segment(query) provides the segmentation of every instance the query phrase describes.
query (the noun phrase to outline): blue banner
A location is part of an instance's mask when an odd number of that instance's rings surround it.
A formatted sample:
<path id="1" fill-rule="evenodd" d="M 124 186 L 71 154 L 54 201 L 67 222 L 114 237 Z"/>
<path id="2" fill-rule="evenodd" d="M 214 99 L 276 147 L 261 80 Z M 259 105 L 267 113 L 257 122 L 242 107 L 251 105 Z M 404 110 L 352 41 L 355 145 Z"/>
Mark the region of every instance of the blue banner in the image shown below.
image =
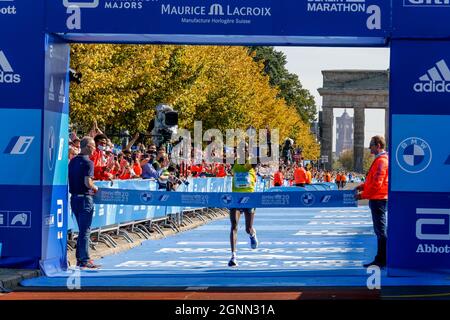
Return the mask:
<path id="1" fill-rule="evenodd" d="M 403 275 L 408 274 L 406 269 L 412 270 L 435 271 L 450 269 L 450 203 L 448 194 L 424 193 L 416 193 L 392 192 L 391 197 L 396 201 L 390 201 L 389 206 L 389 212 L 394 213 L 389 216 L 388 254 L 389 274 L 394 275 Z"/>
<path id="2" fill-rule="evenodd" d="M 305 207 L 357 207 L 357 202 L 354 197 L 355 193 L 353 190 L 341 191 L 332 190 L 328 191 L 294 191 L 239 193 L 199 192 L 177 192 L 155 191 L 127 190 L 123 189 L 113 190 L 100 188 L 94 199 L 95 203 L 100 204 L 113 204 L 134 205 L 157 206 L 180 206 L 197 207 L 252 208 Z"/>
<path id="3" fill-rule="evenodd" d="M 391 63 L 390 88 L 390 103 L 393 114 L 415 114 L 444 115 L 449 114 L 448 101 L 450 94 L 450 42 L 412 41 L 394 41 L 391 46 Z"/>
<path id="4" fill-rule="evenodd" d="M 44 115 L 43 167 L 43 185 L 67 185 L 68 177 L 68 157 L 69 123 L 68 114 L 54 112 L 45 110 Z"/>
<path id="5" fill-rule="evenodd" d="M 444 116 L 422 115 L 392 115 L 392 156 L 391 191 L 398 191 L 425 192 L 450 192 L 450 146 L 447 141 L 441 139 L 447 134 L 447 130 L 450 126 L 450 115 Z"/>
<path id="6" fill-rule="evenodd" d="M 439 38 L 448 39 L 450 32 L 450 26 L 448 22 L 450 18 L 450 3 L 446 0 L 392 0 L 393 7 L 392 9 L 393 15 L 392 19 L 393 23 L 393 38 Z"/>
<path id="7" fill-rule="evenodd" d="M 42 43 L 44 36 L 44 5 L 43 1 L 13 0 L 9 1 L 0 1 L 0 104 L 0 108 L 11 108 L 38 109 L 42 108 L 42 90 L 41 81 L 44 70 Z"/>
<path id="8" fill-rule="evenodd" d="M 331 2 L 327 0 L 219 0 L 208 3 L 202 0 L 163 0 L 159 1 L 137 0 L 47 0 L 47 31 L 58 33 L 69 39 L 97 41 L 104 36 L 110 41 L 184 43 L 272 43 L 284 44 L 309 42 L 313 44 L 336 43 L 371 44 L 384 45 L 389 26 L 390 6 L 389 2 L 384 0 L 345 0 L 337 2 Z"/>
<path id="9" fill-rule="evenodd" d="M 39 185 L 41 177 L 40 172 L 41 156 L 40 158 L 41 142 L 41 110 L 7 109 L 0 109 L 0 149 L 0 185 Z"/>
<path id="10" fill-rule="evenodd" d="M 8 186 L 0 185 L 0 192 L 1 196 L 0 207 L 0 241 L 3 245 L 2 254 L 0 261 L 0 267 L 11 266 L 15 266 L 16 261 L 22 261 L 24 265 L 29 265 L 34 268 L 38 268 L 38 262 L 41 255 L 41 221 L 42 209 L 41 205 L 42 201 L 41 186 Z M 26 201 L 24 201 L 24 195 L 26 195 Z"/>
<path id="11" fill-rule="evenodd" d="M 51 269 L 58 269 L 67 264 L 66 252 L 67 240 L 68 212 L 68 189 L 67 185 L 53 186 L 47 186 L 43 187 L 42 207 L 42 238 L 41 242 L 42 248 L 42 260 L 41 258 L 42 269 L 48 271 Z"/>
<path id="12" fill-rule="evenodd" d="M 448 107 L 450 72 L 448 67 L 450 44 L 446 42 L 416 41 L 393 41 L 391 49 L 390 108 L 391 115 L 390 176 L 388 246 L 388 271 L 390 275 L 407 275 L 412 271 L 427 271 L 450 268 L 450 226 L 449 222 L 450 212 L 450 190 L 448 182 L 450 178 L 450 148 L 446 140 L 450 123 L 450 111 Z"/>

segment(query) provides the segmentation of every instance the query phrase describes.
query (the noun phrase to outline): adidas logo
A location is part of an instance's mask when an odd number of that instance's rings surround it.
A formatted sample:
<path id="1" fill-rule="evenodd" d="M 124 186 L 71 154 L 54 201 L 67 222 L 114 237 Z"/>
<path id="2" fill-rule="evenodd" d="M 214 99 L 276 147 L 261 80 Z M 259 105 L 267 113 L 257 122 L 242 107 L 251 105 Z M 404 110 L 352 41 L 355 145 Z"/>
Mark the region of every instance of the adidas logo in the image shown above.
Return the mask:
<path id="1" fill-rule="evenodd" d="M 21 82 L 21 78 L 19 74 L 15 74 L 6 56 L 2 50 L 0 50 L 0 83 L 19 83 Z"/>
<path id="2" fill-rule="evenodd" d="M 427 73 L 418 79 L 422 82 L 417 82 L 414 86 L 414 91 L 420 93 L 424 92 L 429 93 L 435 92 L 444 93 L 450 93 L 450 70 L 447 65 L 443 59 L 436 63 L 436 66 L 428 70 Z"/>

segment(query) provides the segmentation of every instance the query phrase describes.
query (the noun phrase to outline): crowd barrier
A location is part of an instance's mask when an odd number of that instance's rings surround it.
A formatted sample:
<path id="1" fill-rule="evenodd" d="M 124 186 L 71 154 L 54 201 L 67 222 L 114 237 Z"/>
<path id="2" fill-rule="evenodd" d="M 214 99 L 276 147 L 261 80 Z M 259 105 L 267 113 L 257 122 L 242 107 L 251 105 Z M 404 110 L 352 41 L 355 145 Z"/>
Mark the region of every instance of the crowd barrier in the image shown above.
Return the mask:
<path id="1" fill-rule="evenodd" d="M 202 209 L 198 207 L 181 206 L 158 206 L 136 205 L 108 204 L 95 204 L 93 220 L 90 229 L 95 230 L 124 225 L 132 222 L 159 219 L 188 210 Z M 231 192 L 232 177 L 226 177 L 224 178 L 189 178 L 185 184 L 180 184 L 176 192 Z M 98 188 L 116 190 L 137 190 L 156 191 L 158 187 L 156 181 L 152 180 L 135 179 L 134 180 L 95 181 L 95 183 Z M 263 192 L 270 187 L 270 181 L 258 177 L 255 191 Z M 69 232 L 77 232 L 78 228 L 74 217 L 69 207 L 69 215 L 68 228 Z"/>
<path id="2" fill-rule="evenodd" d="M 147 229 L 142 227 L 142 223 L 149 223 L 151 228 L 153 221 L 162 222 L 177 231 L 183 220 L 184 214 L 191 212 L 203 219 L 199 211 L 214 214 L 207 208 L 286 207 L 308 207 L 357 206 L 354 197 L 354 192 L 350 190 L 338 191 L 336 183 L 317 183 L 303 187 L 271 187 L 271 181 L 258 176 L 254 193 L 242 193 L 236 194 L 231 192 L 232 177 L 218 178 L 189 178 L 186 183 L 180 184 L 176 192 L 170 192 L 160 191 L 154 194 L 158 187 L 156 181 L 139 179 L 133 180 L 97 181 L 94 183 L 101 189 L 94 199 L 95 205 L 91 229 L 93 233 L 97 232 L 99 240 L 105 231 L 114 231 L 118 234 L 123 233 L 127 236 L 122 227 L 132 226 L 133 230 L 135 225 L 143 230 L 144 237 Z M 68 231 L 70 235 L 77 234 L 78 228 L 75 219 L 69 207 Z M 157 231 L 161 233 L 158 226 L 153 224 Z M 107 240 L 114 245 L 114 239 Z M 293 192 L 298 192 L 294 196 Z"/>

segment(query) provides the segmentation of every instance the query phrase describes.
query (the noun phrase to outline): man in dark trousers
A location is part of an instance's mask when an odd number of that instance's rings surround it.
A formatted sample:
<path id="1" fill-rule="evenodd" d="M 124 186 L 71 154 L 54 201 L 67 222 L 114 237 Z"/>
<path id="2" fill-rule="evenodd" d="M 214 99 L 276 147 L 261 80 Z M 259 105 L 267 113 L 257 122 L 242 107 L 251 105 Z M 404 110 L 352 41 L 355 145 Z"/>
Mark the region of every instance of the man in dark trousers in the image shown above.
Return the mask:
<path id="1" fill-rule="evenodd" d="M 76 218 L 79 230 L 76 249 L 77 266 L 83 269 L 96 269 L 100 266 L 94 264 L 89 255 L 89 249 L 90 231 L 94 210 L 94 206 L 93 195 L 98 191 L 98 187 L 94 185 L 93 181 L 94 173 L 94 165 L 93 161 L 89 159 L 97 148 L 93 138 L 89 137 L 84 137 L 80 143 L 81 152 L 69 162 L 68 175 L 69 173 L 69 191 L 71 195 L 71 208 Z"/>
<path id="2" fill-rule="evenodd" d="M 385 139 L 380 136 L 375 136 L 371 138 L 369 148 L 372 154 L 376 156 L 370 168 L 364 183 L 360 184 L 356 189 L 358 192 L 356 196 L 357 199 L 369 199 L 369 206 L 371 210 L 374 230 L 377 237 L 377 255 L 373 261 L 364 265 L 364 267 L 375 265 L 381 268 L 386 266 L 386 254 L 387 234 L 386 232 L 387 218 L 388 180 L 388 155 L 385 149 Z"/>

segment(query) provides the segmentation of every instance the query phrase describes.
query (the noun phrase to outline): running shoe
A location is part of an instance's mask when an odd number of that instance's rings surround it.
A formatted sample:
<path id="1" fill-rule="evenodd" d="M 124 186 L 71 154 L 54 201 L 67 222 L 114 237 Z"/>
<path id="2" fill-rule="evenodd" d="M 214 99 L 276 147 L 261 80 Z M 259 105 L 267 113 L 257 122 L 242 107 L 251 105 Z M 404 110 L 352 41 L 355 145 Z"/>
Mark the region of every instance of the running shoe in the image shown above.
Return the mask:
<path id="1" fill-rule="evenodd" d="M 253 236 L 252 234 L 250 237 L 250 244 L 252 249 L 256 249 L 258 246 L 258 240 L 256 234 L 256 230 Z"/>
<path id="2" fill-rule="evenodd" d="M 228 266 L 231 267 L 237 267 L 238 265 L 236 257 L 232 257 L 228 263 Z"/>

